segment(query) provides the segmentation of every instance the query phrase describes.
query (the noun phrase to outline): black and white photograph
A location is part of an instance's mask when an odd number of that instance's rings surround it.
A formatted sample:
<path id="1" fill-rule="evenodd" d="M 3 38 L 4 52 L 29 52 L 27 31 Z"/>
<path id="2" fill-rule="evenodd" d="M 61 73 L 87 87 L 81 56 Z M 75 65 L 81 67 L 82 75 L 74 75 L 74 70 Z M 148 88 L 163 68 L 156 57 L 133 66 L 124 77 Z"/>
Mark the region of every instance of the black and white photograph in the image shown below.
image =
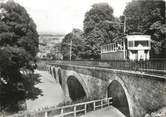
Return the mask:
<path id="1" fill-rule="evenodd" d="M 0 117 L 166 117 L 166 0 L 0 0 Z"/>

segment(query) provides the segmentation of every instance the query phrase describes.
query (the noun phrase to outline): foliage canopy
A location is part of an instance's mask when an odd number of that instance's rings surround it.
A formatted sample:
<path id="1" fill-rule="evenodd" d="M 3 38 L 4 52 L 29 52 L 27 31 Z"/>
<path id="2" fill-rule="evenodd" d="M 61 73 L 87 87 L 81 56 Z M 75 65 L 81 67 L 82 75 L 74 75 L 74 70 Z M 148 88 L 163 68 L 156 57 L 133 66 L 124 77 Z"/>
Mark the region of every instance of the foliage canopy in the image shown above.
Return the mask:
<path id="1" fill-rule="evenodd" d="M 82 57 L 85 59 L 99 59 L 100 57 L 100 48 L 102 44 L 104 44 L 112 42 L 114 38 L 121 34 L 122 30 L 121 28 L 120 21 L 116 18 L 113 15 L 113 9 L 106 3 L 101 3 L 97 4 L 94 4 L 90 10 L 85 14 L 84 25 L 84 32 L 83 36 L 85 44 L 83 51 L 83 53 L 84 53 Z"/>
<path id="2" fill-rule="evenodd" d="M 77 29 L 73 29 L 73 31 L 67 34 L 62 41 L 62 50 L 61 50 L 63 55 L 63 59 L 68 60 L 70 59 L 70 54 L 71 40 L 72 42 L 72 49 L 71 56 L 72 54 L 71 58 L 74 59 L 79 59 L 80 57 L 81 52 L 83 47 L 82 34 L 83 32 L 81 30 Z"/>
<path id="3" fill-rule="evenodd" d="M 140 0 L 142 1 L 136 0 L 134 0 L 128 4 L 125 9 L 124 14 L 126 16 L 127 24 L 127 32 L 128 34 L 139 33 L 144 34 L 151 35 L 152 41 L 152 46 L 151 57 L 157 57 L 155 58 L 163 57 L 166 49 L 166 29 L 165 8 L 166 10 L 165 2 L 161 0 Z"/>
<path id="4" fill-rule="evenodd" d="M 12 1 L 7 1 L 9 2 L 0 4 L 0 110 L 11 111 L 18 111 L 19 109 L 19 103 L 26 100 L 27 99 L 35 99 L 41 92 L 39 89 L 34 87 L 34 83 L 35 85 L 39 81 L 33 73 L 36 60 L 35 58 L 36 54 L 38 51 L 38 34 L 36 30 L 36 26 L 32 19 L 31 19 L 26 11 L 23 7 L 16 3 Z M 24 70 L 32 73 L 31 75 L 23 74 Z"/>

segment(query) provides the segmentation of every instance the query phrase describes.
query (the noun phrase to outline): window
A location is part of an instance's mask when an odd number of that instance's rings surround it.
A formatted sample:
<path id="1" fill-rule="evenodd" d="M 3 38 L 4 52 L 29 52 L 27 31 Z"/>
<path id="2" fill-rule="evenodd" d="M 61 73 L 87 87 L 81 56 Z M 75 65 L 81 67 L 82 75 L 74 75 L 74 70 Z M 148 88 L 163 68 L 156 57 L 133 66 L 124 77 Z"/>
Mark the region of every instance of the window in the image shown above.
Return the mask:
<path id="1" fill-rule="evenodd" d="M 149 46 L 149 42 L 147 41 L 135 41 L 135 47 L 139 46 L 137 45 L 142 45 L 144 47 L 148 47 Z"/>
<path id="2" fill-rule="evenodd" d="M 134 41 L 129 41 L 128 44 L 129 47 L 134 47 Z"/>

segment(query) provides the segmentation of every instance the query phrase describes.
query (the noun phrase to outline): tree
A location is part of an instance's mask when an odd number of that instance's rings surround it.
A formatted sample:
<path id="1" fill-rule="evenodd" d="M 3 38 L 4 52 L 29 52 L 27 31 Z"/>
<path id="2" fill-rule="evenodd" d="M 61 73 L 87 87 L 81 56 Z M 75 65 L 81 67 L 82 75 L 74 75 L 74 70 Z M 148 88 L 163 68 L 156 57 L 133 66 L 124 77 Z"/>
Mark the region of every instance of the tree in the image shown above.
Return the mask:
<path id="1" fill-rule="evenodd" d="M 72 57 L 71 55 L 72 59 L 78 59 L 80 58 L 80 54 L 82 47 L 82 34 L 83 32 L 79 29 L 73 29 L 73 31 L 65 35 L 65 36 L 62 41 L 62 45 L 61 47 L 62 51 L 61 49 L 63 55 L 63 59 L 65 59 L 69 60 L 70 58 L 70 54 L 71 40 L 72 42 L 72 53 L 71 51 Z"/>
<path id="2" fill-rule="evenodd" d="M 136 0 L 134 0 L 128 4 L 125 9 L 124 14 L 126 16 L 127 24 L 127 33 L 129 34 L 133 33 L 137 33 L 151 35 L 152 41 L 152 46 L 151 57 L 153 58 L 164 57 L 164 52 L 166 48 L 166 33 L 165 14 L 165 2 L 161 0 L 155 1 L 157 0 L 140 0 L 142 1 Z"/>
<path id="3" fill-rule="evenodd" d="M 2 3 L 0 6 L 0 60 L 0 110 L 11 111 L 16 111 L 20 110 L 19 103 L 26 100 L 27 99 L 35 99 L 41 92 L 39 89 L 34 87 L 34 86 L 39 80 L 33 73 L 35 66 L 36 59 L 35 58 L 36 54 L 38 51 L 38 34 L 36 30 L 36 26 L 32 19 L 31 19 L 26 11 L 23 7 L 16 3 L 12 1 L 8 1 L 7 3 Z M 31 74 L 23 74 L 23 71 L 30 71 Z"/>
<path id="4" fill-rule="evenodd" d="M 96 24 L 100 23 L 101 22 L 106 20 L 111 21 L 114 19 L 113 14 L 113 9 L 106 3 L 100 3 L 92 5 L 92 8 L 85 14 L 84 25 L 83 24 L 84 28 L 84 33 L 88 33 L 90 32 L 95 28 Z"/>
<path id="5" fill-rule="evenodd" d="M 108 4 L 104 3 L 99 3 L 101 4 L 94 4 L 90 10 L 86 13 L 84 21 L 84 33 L 83 35 L 84 39 L 84 43 L 85 45 L 83 51 L 82 57 L 85 59 L 99 59 L 100 57 L 100 48 L 102 44 L 113 42 L 113 39 L 122 33 L 121 25 L 119 20 L 113 16 L 113 10 Z"/>

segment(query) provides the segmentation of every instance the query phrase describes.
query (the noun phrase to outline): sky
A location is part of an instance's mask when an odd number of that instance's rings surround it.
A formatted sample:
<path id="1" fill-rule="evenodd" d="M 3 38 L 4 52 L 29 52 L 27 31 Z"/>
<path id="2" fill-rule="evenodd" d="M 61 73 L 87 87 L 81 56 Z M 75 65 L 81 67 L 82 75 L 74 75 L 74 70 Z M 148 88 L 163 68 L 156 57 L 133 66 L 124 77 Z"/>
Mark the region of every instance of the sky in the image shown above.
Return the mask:
<path id="1" fill-rule="evenodd" d="M 114 10 L 114 16 L 118 17 L 122 15 L 123 13 L 123 11 L 127 3 L 131 1 L 132 0 L 14 0 L 17 2 L 21 5 L 25 7 L 25 8 L 36 24 L 37 26 L 37 31 L 40 33 L 46 33 L 65 34 L 71 32 L 73 28 L 78 28 L 82 30 L 83 28 L 83 22 L 85 13 L 89 10 L 94 3 L 108 3 Z"/>

